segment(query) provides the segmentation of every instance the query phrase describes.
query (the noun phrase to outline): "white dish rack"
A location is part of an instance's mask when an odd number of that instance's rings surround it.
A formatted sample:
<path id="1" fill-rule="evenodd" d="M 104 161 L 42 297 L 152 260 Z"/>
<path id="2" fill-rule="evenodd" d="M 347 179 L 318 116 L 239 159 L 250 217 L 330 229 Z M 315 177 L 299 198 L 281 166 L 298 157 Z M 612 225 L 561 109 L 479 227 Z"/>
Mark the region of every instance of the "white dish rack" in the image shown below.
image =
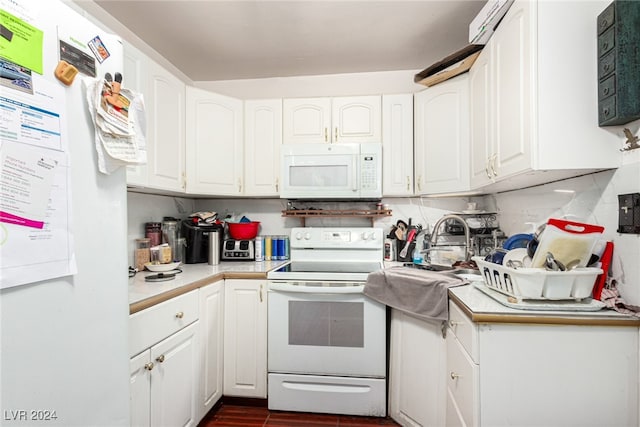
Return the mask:
<path id="1" fill-rule="evenodd" d="M 539 268 L 521 268 L 515 269 L 486 261 L 481 257 L 473 257 L 480 270 L 482 276 L 487 287 L 514 298 L 520 301 L 525 299 L 540 300 L 574 300 L 579 301 L 592 297 L 592 290 L 596 279 L 602 272 L 601 268 L 586 267 L 578 268 L 568 271 L 550 271 Z"/>

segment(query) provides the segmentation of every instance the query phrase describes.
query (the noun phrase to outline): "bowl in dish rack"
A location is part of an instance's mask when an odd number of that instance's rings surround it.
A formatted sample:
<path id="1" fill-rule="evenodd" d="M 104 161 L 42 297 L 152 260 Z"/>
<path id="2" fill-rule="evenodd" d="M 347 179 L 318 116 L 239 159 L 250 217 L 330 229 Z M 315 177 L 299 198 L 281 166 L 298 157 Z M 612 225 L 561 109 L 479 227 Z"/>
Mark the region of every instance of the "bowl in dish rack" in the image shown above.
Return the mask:
<path id="1" fill-rule="evenodd" d="M 147 270 L 154 272 L 164 272 L 174 270 L 181 264 L 180 262 L 176 262 L 161 264 L 153 264 L 149 262 L 144 265 Z"/>

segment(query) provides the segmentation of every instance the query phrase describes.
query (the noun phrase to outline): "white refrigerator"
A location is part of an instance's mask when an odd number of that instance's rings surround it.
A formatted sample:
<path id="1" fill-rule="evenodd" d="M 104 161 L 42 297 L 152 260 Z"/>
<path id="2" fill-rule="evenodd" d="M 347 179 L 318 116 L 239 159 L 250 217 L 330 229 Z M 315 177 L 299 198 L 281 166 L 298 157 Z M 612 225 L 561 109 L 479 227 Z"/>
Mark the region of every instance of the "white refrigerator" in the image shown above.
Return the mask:
<path id="1" fill-rule="evenodd" d="M 76 273 L 0 289 L 0 426 L 129 426 L 128 285 L 126 180 L 124 167 L 108 175 L 98 172 L 93 125 L 88 110 L 80 73 L 69 87 L 63 84 L 53 75 L 59 60 L 61 39 L 95 57 L 95 73 L 97 77 L 122 71 L 122 44 L 117 36 L 101 30 L 59 0 L 0 0 L 1 9 L 42 32 L 41 73 L 32 72 L 32 95 L 24 84 L 19 97 L 28 100 L 30 96 L 47 96 L 46 87 L 63 96 L 52 100 L 52 109 L 59 111 L 62 118 L 61 134 L 66 138 L 69 162 L 68 173 L 68 225 L 71 264 L 76 265 Z M 21 30 L 9 31 L 3 20 L 2 35 L 6 41 L 20 42 Z M 107 50 L 93 54 L 92 49 L 80 47 L 98 36 Z M 14 237 L 16 225 L 3 223 L 3 241 Z M 6 85 L 0 86 L 0 97 L 12 97 L 18 89 Z M 25 61 L 37 60 L 39 49 L 37 43 L 31 45 Z M 0 245 L 2 260 L 15 260 L 15 251 L 10 253 Z M 41 265 L 32 267 L 25 261 L 24 274 L 43 269 Z M 9 118 L 1 109 L 2 121 Z M 33 250 L 33 257 L 41 255 Z"/>

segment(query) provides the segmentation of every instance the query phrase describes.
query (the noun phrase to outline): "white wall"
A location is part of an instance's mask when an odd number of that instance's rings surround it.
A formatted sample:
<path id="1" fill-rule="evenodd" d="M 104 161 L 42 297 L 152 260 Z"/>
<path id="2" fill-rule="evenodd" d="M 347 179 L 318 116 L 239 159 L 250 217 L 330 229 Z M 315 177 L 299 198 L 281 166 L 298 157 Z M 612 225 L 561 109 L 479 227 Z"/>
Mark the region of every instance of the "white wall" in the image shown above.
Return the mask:
<path id="1" fill-rule="evenodd" d="M 540 224 L 553 217 L 597 224 L 604 226 L 605 230 L 603 238 L 614 242 L 614 255 L 619 257 L 624 275 L 623 282 L 619 287 L 622 296 L 628 303 L 640 306 L 640 234 L 617 234 L 618 218 L 618 195 L 640 192 L 640 149 L 634 153 L 626 153 L 624 165 L 616 170 L 607 171 L 527 189 L 508 192 L 485 197 L 498 207 L 500 226 L 508 235 L 523 232 L 531 232 L 531 228 L 526 223 Z M 557 192 L 553 190 L 562 190 L 574 192 Z"/>

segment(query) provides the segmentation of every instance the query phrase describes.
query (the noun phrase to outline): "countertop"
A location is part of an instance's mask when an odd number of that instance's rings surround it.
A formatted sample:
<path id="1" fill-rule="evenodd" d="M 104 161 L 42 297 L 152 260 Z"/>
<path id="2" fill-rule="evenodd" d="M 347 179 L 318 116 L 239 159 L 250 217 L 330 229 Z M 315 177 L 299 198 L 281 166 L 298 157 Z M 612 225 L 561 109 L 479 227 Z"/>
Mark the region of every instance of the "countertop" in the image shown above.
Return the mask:
<path id="1" fill-rule="evenodd" d="M 155 273 L 148 271 L 139 272 L 133 277 L 129 279 L 129 298 L 130 314 L 134 313 L 195 289 L 225 279 L 266 279 L 267 273 L 288 262 L 287 260 L 279 261 L 264 261 L 260 262 L 250 261 L 245 262 L 239 261 L 222 262 L 217 265 L 209 265 L 205 263 L 180 265 L 182 272 L 176 275 L 175 279 L 161 282 L 145 282 L 145 277 Z"/>
<path id="2" fill-rule="evenodd" d="M 520 310 L 503 305 L 476 288 L 474 284 L 449 288 L 449 298 L 469 316 L 473 322 L 482 323 L 519 323 L 542 324 L 577 325 L 610 326 L 623 326 L 640 327 L 640 318 L 622 314 L 610 309 L 604 309 L 596 311 L 544 311 Z"/>

